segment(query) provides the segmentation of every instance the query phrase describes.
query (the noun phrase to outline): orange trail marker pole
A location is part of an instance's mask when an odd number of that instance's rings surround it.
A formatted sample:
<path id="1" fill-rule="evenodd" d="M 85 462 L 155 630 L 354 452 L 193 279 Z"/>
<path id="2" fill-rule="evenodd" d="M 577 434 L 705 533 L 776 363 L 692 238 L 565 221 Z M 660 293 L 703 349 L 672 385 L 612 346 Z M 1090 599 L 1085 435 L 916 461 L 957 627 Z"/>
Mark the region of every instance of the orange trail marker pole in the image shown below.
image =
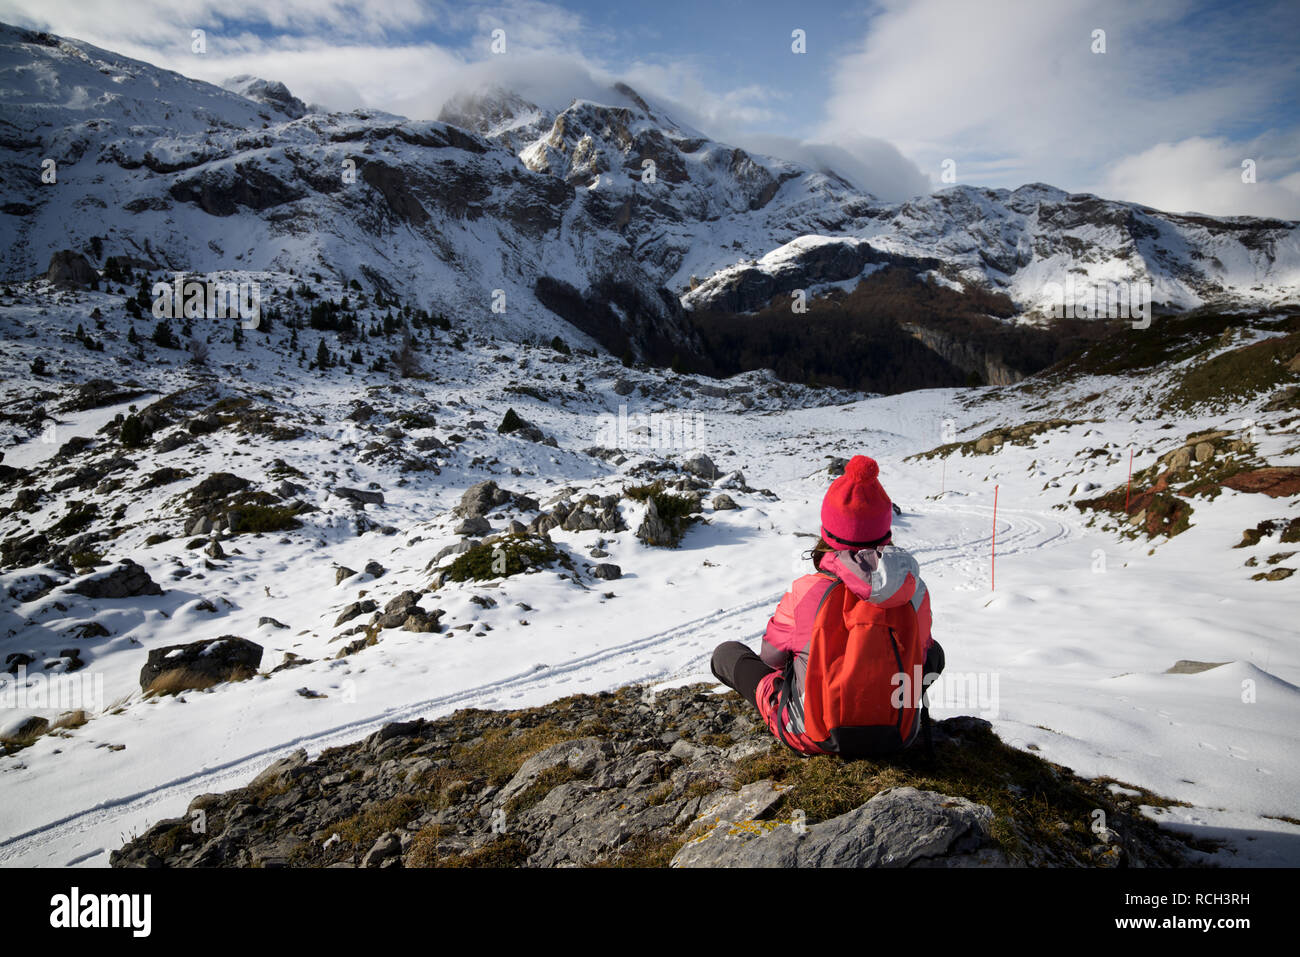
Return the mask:
<path id="1" fill-rule="evenodd" d="M 991 591 L 995 589 L 995 551 L 996 529 L 996 518 L 998 494 L 998 486 L 995 484 L 995 496 L 993 512 L 993 528 L 991 544 Z"/>
<path id="2" fill-rule="evenodd" d="M 1130 452 L 1130 460 L 1128 474 L 1128 483 L 1126 489 L 1126 501 L 1125 508 L 1126 514 L 1129 510 L 1131 486 L 1133 454 L 1134 451 L 1131 447 Z"/>

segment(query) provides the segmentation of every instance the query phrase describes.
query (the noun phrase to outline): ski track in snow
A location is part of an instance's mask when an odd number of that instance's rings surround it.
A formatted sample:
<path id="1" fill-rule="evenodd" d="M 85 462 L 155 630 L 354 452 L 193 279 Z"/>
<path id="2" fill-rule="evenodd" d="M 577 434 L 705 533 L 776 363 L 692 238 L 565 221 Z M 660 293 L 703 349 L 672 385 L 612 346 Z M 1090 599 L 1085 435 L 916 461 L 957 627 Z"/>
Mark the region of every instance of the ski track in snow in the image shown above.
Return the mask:
<path id="1" fill-rule="evenodd" d="M 776 592 L 757 600 L 750 600 L 607 649 L 580 655 L 554 666 L 541 666 L 449 694 L 396 707 L 249 753 L 228 762 L 141 791 L 110 800 L 0 841 L 0 864 L 39 853 L 41 847 L 52 841 L 66 842 L 76 834 L 98 829 L 117 819 L 141 815 L 156 805 L 185 802 L 200 794 L 243 786 L 262 769 L 302 747 L 313 756 L 326 749 L 356 742 L 389 723 L 439 717 L 456 709 L 496 704 L 501 692 L 514 692 L 513 696 L 564 684 L 572 678 L 623 658 L 667 647 L 679 647 L 684 637 L 695 636 L 697 645 L 711 633 L 738 617 L 774 607 L 783 592 Z M 1058 545 L 1073 535 L 1066 523 L 1027 510 L 999 509 L 999 546 L 1007 555 Z M 916 545 L 908 549 L 922 562 L 966 566 L 981 561 L 990 538 L 986 535 L 954 543 Z M 644 681 L 679 681 L 699 674 L 704 681 L 712 678 L 708 667 L 715 641 L 707 641 L 709 649 L 672 673 L 646 674 Z M 992 507 L 974 504 L 929 503 L 926 510 L 991 521 Z M 104 853 L 104 848 L 81 853 L 64 865 L 83 863 Z M 239 724 L 231 725 L 227 737 L 237 737 Z M 755 642 L 762 634 L 756 631 L 750 638 Z"/>

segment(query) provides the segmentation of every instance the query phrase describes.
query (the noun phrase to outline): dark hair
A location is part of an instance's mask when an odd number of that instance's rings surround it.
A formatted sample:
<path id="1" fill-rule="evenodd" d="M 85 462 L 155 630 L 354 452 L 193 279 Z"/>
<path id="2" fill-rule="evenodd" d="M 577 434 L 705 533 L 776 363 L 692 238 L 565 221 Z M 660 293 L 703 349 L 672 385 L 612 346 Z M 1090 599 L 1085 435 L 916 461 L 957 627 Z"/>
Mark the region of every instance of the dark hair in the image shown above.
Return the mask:
<path id="1" fill-rule="evenodd" d="M 817 545 L 812 549 L 809 555 L 816 569 L 820 572 L 820 565 L 822 556 L 828 553 L 843 549 L 837 549 L 823 539 L 819 538 Z M 879 547 L 892 544 L 892 529 L 891 532 L 880 545 L 874 547 Z M 852 552 L 858 549 L 851 549 Z"/>

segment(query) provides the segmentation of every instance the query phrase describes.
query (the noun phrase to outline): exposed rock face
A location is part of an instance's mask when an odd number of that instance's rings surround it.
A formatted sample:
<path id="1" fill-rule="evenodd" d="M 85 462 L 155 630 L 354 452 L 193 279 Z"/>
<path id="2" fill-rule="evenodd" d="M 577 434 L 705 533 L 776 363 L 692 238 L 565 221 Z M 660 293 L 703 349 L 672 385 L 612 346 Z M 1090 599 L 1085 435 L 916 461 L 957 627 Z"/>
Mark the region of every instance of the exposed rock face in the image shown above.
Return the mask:
<path id="1" fill-rule="evenodd" d="M 138 596 L 163 594 L 163 590 L 140 565 L 127 558 L 111 571 L 92 574 L 76 582 L 71 589 L 74 593 L 91 598 L 106 598 L 115 599 Z"/>
<path id="2" fill-rule="evenodd" d="M 270 81 L 248 75 L 240 75 L 228 79 L 222 84 L 224 88 L 270 107 L 277 112 L 292 119 L 300 118 L 308 112 L 306 104 L 291 93 L 284 83 L 276 81 Z"/>
<path id="3" fill-rule="evenodd" d="M 71 250 L 60 250 L 52 254 L 46 274 L 47 279 L 56 284 L 74 287 L 85 287 L 97 284 L 98 275 L 83 255 Z"/>
<path id="4" fill-rule="evenodd" d="M 988 352 L 977 343 L 963 341 L 919 325 L 904 324 L 903 328 L 943 358 L 966 373 L 975 373 L 982 383 L 990 385 L 1010 385 L 1025 378 L 1024 374 L 1008 367 L 999 356 Z"/>
<path id="5" fill-rule="evenodd" d="M 808 828 L 796 822 L 771 828 L 737 827 L 730 821 L 713 826 L 702 839 L 687 844 L 672 860 L 673 867 L 906 867 L 942 859 L 944 866 L 1005 864 L 1004 856 L 994 853 L 978 854 L 992 843 L 988 832 L 994 814 L 990 808 L 964 799 L 908 787 L 884 790 L 856 810 Z"/>
<path id="6" fill-rule="evenodd" d="M 636 532 L 636 537 L 647 545 L 677 548 L 693 519 L 691 515 L 662 514 L 653 496 L 646 500 L 647 508 L 642 521 Z M 691 511 L 699 511 L 698 497 L 696 496 L 694 505 L 689 507 Z"/>
<path id="7" fill-rule="evenodd" d="M 702 686 L 656 689 L 633 685 L 614 692 L 576 696 L 520 712 L 464 710 L 442 718 L 391 724 L 351 746 L 329 749 L 313 760 L 302 750 L 289 754 L 235 792 L 198 796 L 183 817 L 163 821 L 111 854 L 112 866 L 585 866 L 603 862 L 663 866 L 956 866 L 1015 863 L 1103 866 L 1121 862 L 1170 866 L 1184 863 L 1179 844 L 1140 816 L 1123 810 L 1100 784 L 1089 790 L 1068 772 L 1016 751 L 1046 781 L 1070 789 L 1054 808 L 1067 818 L 1079 806 L 1104 808 L 1111 831 L 1099 836 L 1061 821 L 1049 839 L 1014 817 L 1001 829 L 1023 838 L 1008 845 L 994 841 L 993 809 L 964 797 L 903 786 L 863 794 L 862 803 L 820 821 L 802 811 L 797 786 L 765 775 L 786 753 L 739 695 L 705 693 Z M 1006 750 L 979 718 L 954 718 L 935 723 L 938 774 L 947 760 L 999 757 Z M 833 780 L 848 783 L 854 765 L 820 756 Z M 207 833 L 194 835 L 191 814 L 204 810 Z M 907 762 L 897 765 L 906 780 Z"/>
<path id="8" fill-rule="evenodd" d="M 160 648 L 151 650 L 139 676 L 140 688 L 147 689 L 162 674 L 175 670 L 182 670 L 219 682 L 242 679 L 251 675 L 259 666 L 263 651 L 262 646 L 237 636 L 227 635 L 219 638 Z"/>
<path id="9" fill-rule="evenodd" d="M 941 264 L 937 259 L 910 257 L 884 251 L 865 240 L 851 238 L 801 237 L 781 248 L 779 257 L 721 271 L 689 293 L 685 300 L 695 309 L 736 313 L 752 312 L 765 306 L 775 297 L 824 283 L 849 280 L 859 276 L 867 265 L 897 265 L 920 271 L 935 268 Z"/>

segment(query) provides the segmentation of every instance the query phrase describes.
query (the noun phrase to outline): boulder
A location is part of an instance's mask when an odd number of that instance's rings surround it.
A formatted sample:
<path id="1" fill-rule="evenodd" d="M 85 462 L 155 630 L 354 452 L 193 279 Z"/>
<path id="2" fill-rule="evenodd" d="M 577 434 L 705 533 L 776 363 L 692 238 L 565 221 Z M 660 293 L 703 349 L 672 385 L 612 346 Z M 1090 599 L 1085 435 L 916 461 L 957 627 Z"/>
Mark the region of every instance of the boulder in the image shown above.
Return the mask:
<path id="1" fill-rule="evenodd" d="M 59 250 L 52 254 L 46 273 L 46 279 L 58 285 L 73 287 L 86 287 L 97 286 L 98 274 L 82 254 L 70 250 Z"/>
<path id="2" fill-rule="evenodd" d="M 685 533 L 687 522 L 682 519 L 667 520 L 661 516 L 653 498 L 647 499 L 647 508 L 641 524 L 636 531 L 637 538 L 646 544 L 654 546 L 677 547 Z"/>
<path id="3" fill-rule="evenodd" d="M 853 867 L 906 867 L 941 859 L 948 865 L 960 863 L 953 855 L 970 855 L 969 864 L 986 862 L 973 853 L 991 845 L 992 809 L 965 799 L 909 787 L 897 787 L 880 792 L 859 808 L 820 824 L 807 826 L 796 817 L 772 827 L 738 827 L 726 819 L 712 827 L 703 838 L 688 843 L 674 856 L 672 867 Z"/>
<path id="4" fill-rule="evenodd" d="M 373 612 L 376 608 L 376 602 L 369 599 L 354 602 L 345 607 L 336 620 L 334 627 L 337 627 L 359 616 Z"/>
<path id="5" fill-rule="evenodd" d="M 456 535 L 464 537 L 480 537 L 489 534 L 492 530 L 488 520 L 481 517 L 473 517 L 464 520 L 453 530 Z"/>
<path id="6" fill-rule="evenodd" d="M 496 481 L 486 480 L 472 486 L 463 493 L 459 505 L 452 511 L 464 518 L 481 518 L 492 509 L 509 501 L 511 494 L 498 487 Z"/>
<path id="7" fill-rule="evenodd" d="M 227 635 L 222 637 L 153 649 L 148 654 L 148 658 L 139 675 L 139 683 L 142 690 L 147 689 L 160 675 L 175 670 L 184 670 L 194 675 L 209 678 L 217 682 L 240 680 L 256 672 L 263 653 L 263 647 L 239 636 Z"/>
<path id="8" fill-rule="evenodd" d="M 162 595 L 163 590 L 140 565 L 129 559 L 125 559 L 115 568 L 106 572 L 93 573 L 78 580 L 70 589 L 74 593 L 91 598 L 119 599 L 128 597 Z"/>
<path id="9" fill-rule="evenodd" d="M 1192 449 L 1188 447 L 1182 447 L 1168 454 L 1164 459 L 1164 463 L 1168 469 L 1174 472 L 1180 472 L 1186 469 L 1190 464 L 1192 460 Z"/>
<path id="10" fill-rule="evenodd" d="M 362 507 L 366 505 L 384 505 L 384 497 L 382 492 L 356 489 L 345 487 L 336 487 L 333 491 L 334 495 L 349 501 L 356 507 Z"/>
<path id="11" fill-rule="evenodd" d="M 683 461 L 683 468 L 688 472 L 710 481 L 717 479 L 721 474 L 717 467 L 708 456 L 703 453 L 697 453 Z"/>
<path id="12" fill-rule="evenodd" d="M 80 453 L 90 446 L 94 444 L 94 439 L 83 436 L 73 436 L 60 447 L 55 454 L 60 459 L 67 458 Z"/>

